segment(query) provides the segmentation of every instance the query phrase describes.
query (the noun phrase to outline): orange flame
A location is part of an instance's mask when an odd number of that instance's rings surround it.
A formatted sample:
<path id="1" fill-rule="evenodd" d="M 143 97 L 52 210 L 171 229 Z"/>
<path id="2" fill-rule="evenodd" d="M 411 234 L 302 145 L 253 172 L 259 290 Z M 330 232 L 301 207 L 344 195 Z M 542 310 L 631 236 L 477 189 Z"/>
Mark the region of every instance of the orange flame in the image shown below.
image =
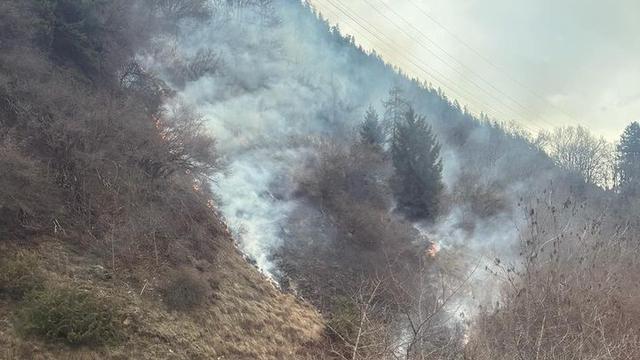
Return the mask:
<path id="1" fill-rule="evenodd" d="M 196 179 L 195 178 L 192 186 L 194 191 L 197 192 L 201 192 L 202 188 L 202 182 L 200 180 Z"/>
<path id="2" fill-rule="evenodd" d="M 435 258 L 438 253 L 440 250 L 440 246 L 436 243 L 431 243 L 431 245 L 427 248 L 426 253 L 427 256 L 433 258 Z"/>

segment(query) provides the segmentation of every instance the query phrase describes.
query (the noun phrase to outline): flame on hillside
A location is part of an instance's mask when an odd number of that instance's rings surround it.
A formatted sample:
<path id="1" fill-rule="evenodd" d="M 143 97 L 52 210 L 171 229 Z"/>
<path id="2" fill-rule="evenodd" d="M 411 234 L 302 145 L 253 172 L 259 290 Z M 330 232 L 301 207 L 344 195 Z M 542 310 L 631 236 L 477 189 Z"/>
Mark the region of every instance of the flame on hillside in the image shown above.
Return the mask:
<path id="1" fill-rule="evenodd" d="M 431 258 L 435 258 L 437 254 L 438 254 L 440 250 L 440 246 L 436 243 L 431 243 L 430 245 L 425 252 L 427 256 Z"/>

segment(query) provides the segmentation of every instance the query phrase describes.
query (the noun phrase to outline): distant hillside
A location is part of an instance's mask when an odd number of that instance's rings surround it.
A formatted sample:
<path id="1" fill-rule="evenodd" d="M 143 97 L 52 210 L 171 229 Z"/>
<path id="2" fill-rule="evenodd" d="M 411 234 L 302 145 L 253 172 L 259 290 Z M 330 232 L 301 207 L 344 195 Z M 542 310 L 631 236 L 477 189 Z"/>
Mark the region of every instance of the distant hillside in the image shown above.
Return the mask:
<path id="1" fill-rule="evenodd" d="M 418 113 L 425 115 L 442 145 L 443 177 L 449 194 L 454 197 L 471 181 L 479 188 L 503 188 L 508 195 L 507 203 L 515 205 L 520 196 L 544 189 L 554 179 L 568 176 L 557 169 L 552 160 L 537 147 L 527 133 L 518 128 L 496 122 L 481 114 L 470 114 L 456 101 L 450 99 L 442 91 L 417 80 L 411 80 L 376 55 L 367 53 L 325 21 L 307 5 L 296 0 L 246 2 L 222 6 L 207 25 L 185 25 L 175 38 L 158 40 L 157 49 L 140 56 L 141 61 L 176 89 L 179 100 L 189 104 L 205 117 L 207 125 L 215 134 L 227 168 L 212 185 L 221 203 L 220 209 L 233 229 L 239 230 L 241 248 L 258 262 L 258 266 L 270 272 L 274 266 L 268 259 L 272 248 L 277 248 L 282 239 L 280 232 L 289 212 L 296 206 L 294 173 L 301 170 L 296 166 L 314 156 L 314 146 L 328 140 L 346 144 L 354 138 L 367 108 L 371 106 L 384 117 L 383 102 L 392 88 L 397 87 Z M 206 55 L 216 59 L 214 67 L 189 78 L 171 76 L 177 65 Z M 566 191 L 574 191 L 571 185 Z"/>
<path id="2" fill-rule="evenodd" d="M 564 167 L 544 149 L 543 139 L 506 122 L 470 112 L 461 104 L 424 81 L 410 78 L 375 54 L 366 52 L 307 4 L 297 0 L 86 0 L 7 0 L 0 3 L 0 325 L 0 358 L 157 359 L 507 359 L 520 358 L 557 359 L 631 359 L 638 354 L 637 300 L 637 214 L 632 197 L 624 199 Z"/>

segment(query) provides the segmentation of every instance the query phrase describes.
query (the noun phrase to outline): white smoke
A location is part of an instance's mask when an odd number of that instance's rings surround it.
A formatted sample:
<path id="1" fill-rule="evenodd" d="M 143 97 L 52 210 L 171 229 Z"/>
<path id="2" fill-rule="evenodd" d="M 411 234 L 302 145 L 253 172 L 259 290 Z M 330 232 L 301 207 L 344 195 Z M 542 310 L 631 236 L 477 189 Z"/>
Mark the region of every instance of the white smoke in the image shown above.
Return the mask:
<path id="1" fill-rule="evenodd" d="M 293 150 L 281 150 L 269 148 L 262 148 L 235 156 L 229 166 L 228 175 L 219 175 L 212 187 L 221 200 L 220 209 L 225 216 L 227 223 L 234 233 L 235 238 L 240 240 L 240 246 L 242 251 L 256 261 L 256 265 L 266 274 L 275 274 L 276 270 L 269 256 L 273 248 L 279 246 L 281 242 L 281 229 L 295 205 L 289 193 L 274 193 L 275 183 L 285 180 L 277 175 L 286 173 L 285 164 L 297 163 L 300 159 L 300 154 Z M 280 184 L 282 189 L 293 188 L 290 184 Z"/>
<path id="2" fill-rule="evenodd" d="M 169 49 L 156 56 L 141 56 L 146 65 L 165 78 L 170 84 L 170 60 L 177 58 L 187 59 L 200 51 L 213 50 L 220 58 L 220 66 L 216 72 L 185 83 L 178 94 L 178 98 L 194 108 L 205 117 L 218 143 L 218 149 L 224 157 L 226 168 L 212 183 L 212 188 L 220 202 L 219 207 L 243 252 L 249 256 L 263 272 L 270 276 L 278 274 L 270 256 L 281 243 L 283 228 L 290 213 L 297 205 L 291 193 L 297 187 L 292 183 L 293 173 L 309 154 L 310 139 L 316 136 L 348 136 L 359 116 L 359 106 L 365 106 L 368 95 L 346 76 L 350 67 L 344 55 L 330 51 L 323 34 L 311 25 L 292 17 L 280 26 L 264 26 L 250 7 L 213 20 L 206 24 L 183 24 L 176 39 L 161 39 L 162 47 Z M 281 15 L 298 8 L 282 3 Z M 305 32 L 298 26 L 308 26 Z"/>
<path id="3" fill-rule="evenodd" d="M 426 97 L 424 90 L 379 63 L 368 62 L 347 53 L 344 46 L 335 46 L 336 38 L 312 20 L 312 15 L 301 16 L 300 6 L 293 1 L 278 3 L 283 20 L 280 26 L 266 26 L 252 16 L 235 15 L 223 20 L 212 20 L 208 25 L 183 25 L 175 39 L 167 40 L 165 44 L 177 56 L 187 58 L 203 50 L 214 50 L 220 57 L 220 66 L 214 74 L 208 74 L 181 86 L 178 97 L 204 115 L 226 161 L 227 171 L 218 175 L 212 186 L 220 201 L 219 207 L 235 235 L 241 249 L 269 276 L 278 273 L 270 257 L 282 242 L 285 221 L 299 204 L 293 195 L 293 174 L 313 150 L 309 139 L 319 136 L 348 138 L 369 105 L 379 105 L 392 85 L 404 85 L 417 108 L 427 111 L 429 120 L 438 121 L 438 114 L 448 110 L 436 96 Z M 490 259 L 510 256 L 510 247 L 517 238 L 518 229 L 508 213 L 485 220 L 474 220 L 474 230 L 469 232 L 461 225 L 467 212 L 457 208 L 436 224 L 421 229 L 431 239 L 435 239 L 445 248 L 464 248 L 476 258 Z M 466 161 L 451 147 L 444 146 L 442 156 L 445 167 L 444 179 L 449 189 L 455 184 Z M 146 65 L 160 74 L 166 74 L 166 53 L 156 57 L 143 55 Z M 475 136 L 486 140 L 487 131 L 477 131 Z M 497 179 L 498 171 L 494 168 L 490 176 Z"/>

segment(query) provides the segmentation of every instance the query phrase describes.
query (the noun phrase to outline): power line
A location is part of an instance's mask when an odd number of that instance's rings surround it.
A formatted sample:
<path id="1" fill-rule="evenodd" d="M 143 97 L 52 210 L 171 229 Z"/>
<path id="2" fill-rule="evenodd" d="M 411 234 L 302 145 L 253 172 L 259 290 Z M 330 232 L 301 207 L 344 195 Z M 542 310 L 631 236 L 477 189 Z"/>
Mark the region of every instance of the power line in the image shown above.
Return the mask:
<path id="1" fill-rule="evenodd" d="M 497 93 L 503 96 L 499 97 L 492 92 L 481 86 L 473 80 L 469 79 L 470 83 L 501 104 L 518 115 L 519 111 L 503 101 L 503 97 L 514 103 L 525 111 L 528 115 L 532 115 L 529 109 L 513 98 L 496 87 L 490 82 L 459 61 L 429 37 L 411 23 L 405 19 L 392 8 L 382 1 L 378 0 L 386 9 L 409 26 L 447 56 L 452 61 L 458 64 L 486 84 Z M 433 51 L 421 41 L 413 36 L 387 16 L 386 14 L 366 0 L 363 1 L 370 5 L 379 15 L 383 17 L 406 35 L 418 43 L 424 49 L 432 54 L 444 64 L 460 75 L 465 77 L 465 74 L 461 72 L 448 61 L 444 59 L 438 54 Z M 555 125 L 539 117 L 539 121 L 553 127 Z M 534 122 L 533 118 L 538 118 L 534 115 L 530 120 Z"/>
<path id="2" fill-rule="evenodd" d="M 331 1 L 332 0 L 328 0 L 331 6 L 337 9 L 341 14 L 346 16 L 353 22 L 370 34 L 386 47 L 396 51 L 401 50 L 395 46 L 389 44 L 379 36 L 379 35 L 360 23 L 356 18 L 357 16 L 345 10 Z M 439 76 L 433 74 L 433 73 L 411 59 L 407 59 L 412 65 L 440 83 L 449 90 L 462 98 L 459 93 L 455 90 L 451 86 L 447 85 L 447 81 L 439 78 Z M 373 43 L 370 39 L 365 36 L 360 35 L 364 38 L 370 42 Z M 478 99 L 473 97 L 472 93 L 468 93 L 474 100 L 478 101 Z M 419 60 L 412 54 L 408 54 L 412 57 L 419 62 Z M 362 18 L 358 17 L 360 20 L 364 20 Z M 442 74 L 441 74 L 436 71 L 439 75 L 443 75 Z M 386 37 L 383 33 L 382 36 Z M 472 103 L 471 101 L 468 102 Z"/>
<path id="3" fill-rule="evenodd" d="M 543 102 L 551 106 L 562 113 L 570 119 L 577 123 L 578 123 L 574 115 L 568 113 L 566 110 L 559 107 L 550 101 L 533 89 L 529 87 L 505 71 L 502 67 L 497 65 L 487 57 L 485 56 L 472 46 L 470 45 L 455 33 L 450 30 L 434 17 L 417 4 L 414 0 L 408 0 L 414 7 L 430 20 L 469 50 L 482 60 L 515 84 L 519 86 Z"/>
<path id="4" fill-rule="evenodd" d="M 375 37 L 380 42 L 386 46 L 395 49 L 401 56 L 406 54 L 401 50 L 392 45 L 388 45 L 386 41 L 382 39 L 368 27 L 363 25 L 355 17 L 358 15 L 354 15 L 348 8 L 337 5 L 331 0 L 327 0 L 331 6 L 337 9 L 342 14 L 347 17 L 353 22 Z M 447 81 L 440 79 L 429 71 L 424 69 L 424 67 L 416 63 L 414 60 L 408 59 L 411 64 L 418 68 L 431 77 L 435 78 L 447 88 L 449 89 L 462 99 L 464 100 L 464 97 L 456 93 L 451 87 L 447 85 Z M 473 94 L 460 86 L 459 87 L 469 94 L 473 98 L 495 113 L 504 113 L 501 111 L 497 111 L 489 105 L 473 96 Z M 447 76 L 434 69 L 431 69 L 447 80 L 450 81 Z M 358 17 L 364 22 L 372 28 L 376 28 L 365 20 L 359 17 Z M 520 124 L 524 127 L 531 131 L 531 128 L 525 124 Z M 528 124 L 534 126 L 540 130 L 538 126 L 534 124 Z M 511 109 L 516 115 L 518 112 Z M 415 58 L 414 54 L 408 54 Z M 465 100 L 470 103 L 472 102 Z M 509 118 L 508 114 L 506 117 Z M 392 44 L 393 40 L 391 40 Z"/>
<path id="5" fill-rule="evenodd" d="M 367 21 L 353 14 L 337 5 L 331 0 L 327 0 L 331 6 L 335 8 L 343 15 L 348 17 L 353 22 L 376 38 L 381 43 L 386 47 L 392 49 L 405 57 L 405 52 L 392 45 L 390 45 L 377 34 L 371 30 L 366 26 L 362 25 L 355 17 L 357 17 L 369 25 L 370 25 Z M 408 58 L 406 60 L 414 66 L 430 77 L 436 79 L 444 87 L 464 101 L 473 105 L 478 106 L 478 105 L 466 99 L 462 96 L 448 84 L 449 79 L 444 75 L 436 70 L 432 69 L 433 70 L 446 79 L 444 80 L 440 79 L 438 76 L 434 75 L 412 59 Z M 472 98 L 484 106 L 479 106 L 481 108 L 485 107 L 485 113 L 496 118 L 500 116 L 495 114 L 502 114 L 506 118 L 510 118 L 510 116 L 501 111 L 496 110 L 488 104 L 477 98 L 470 92 L 462 87 L 458 86 Z M 521 123 L 521 125 L 530 131 L 534 132 L 542 129 L 533 124 L 529 124 L 536 127 L 537 129 L 533 130 L 525 123 Z M 412 54 L 408 53 L 419 62 L 421 61 Z M 363 37 L 373 44 L 371 40 L 363 36 Z M 386 39 L 386 35 L 382 34 Z M 389 40 L 393 43 L 392 39 Z"/>
<path id="6" fill-rule="evenodd" d="M 349 18 L 354 23 L 377 39 L 382 44 L 386 47 L 391 49 L 406 57 L 403 51 L 392 45 L 390 45 L 377 34 L 368 27 L 361 24 L 356 15 L 336 4 L 332 1 L 328 0 L 329 4 L 343 15 Z M 445 80 L 440 79 L 437 75 L 434 75 L 431 71 L 427 70 L 421 65 L 410 58 L 405 59 L 418 69 L 432 78 L 433 78 L 443 86 L 463 100 L 478 107 L 479 106 L 461 96 L 457 91 L 453 89 L 452 85 L 448 85 L 448 80 L 445 75 L 442 74 L 436 70 L 431 69 L 441 76 L 445 78 Z M 478 99 L 470 92 L 464 88 L 460 87 L 463 91 L 468 93 L 470 97 L 484 105 L 479 108 L 485 107 L 485 113 L 496 117 L 498 113 L 504 113 L 500 111 L 497 111 L 489 105 Z M 373 43 L 368 37 L 358 34 L 370 42 Z M 412 54 L 408 54 L 419 62 L 421 61 Z M 532 130 L 525 125 L 524 125 L 530 132 Z M 358 17 L 359 18 L 366 23 L 362 18 Z"/>

